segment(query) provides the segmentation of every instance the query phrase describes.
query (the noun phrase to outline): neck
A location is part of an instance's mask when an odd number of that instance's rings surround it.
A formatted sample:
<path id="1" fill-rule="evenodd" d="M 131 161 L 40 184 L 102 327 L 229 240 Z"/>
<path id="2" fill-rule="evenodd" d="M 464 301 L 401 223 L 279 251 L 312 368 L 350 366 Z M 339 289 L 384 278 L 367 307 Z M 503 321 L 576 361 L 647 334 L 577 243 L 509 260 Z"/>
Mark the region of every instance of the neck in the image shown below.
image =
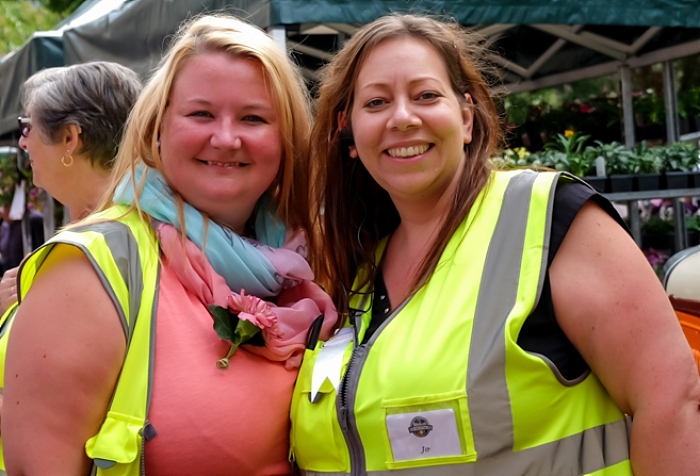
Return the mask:
<path id="1" fill-rule="evenodd" d="M 102 169 L 93 169 L 87 178 L 80 183 L 79 188 L 72 193 L 75 199 L 67 200 L 64 204 L 70 213 L 71 223 L 80 220 L 86 217 L 95 210 L 101 201 L 110 181 L 110 172 Z"/>

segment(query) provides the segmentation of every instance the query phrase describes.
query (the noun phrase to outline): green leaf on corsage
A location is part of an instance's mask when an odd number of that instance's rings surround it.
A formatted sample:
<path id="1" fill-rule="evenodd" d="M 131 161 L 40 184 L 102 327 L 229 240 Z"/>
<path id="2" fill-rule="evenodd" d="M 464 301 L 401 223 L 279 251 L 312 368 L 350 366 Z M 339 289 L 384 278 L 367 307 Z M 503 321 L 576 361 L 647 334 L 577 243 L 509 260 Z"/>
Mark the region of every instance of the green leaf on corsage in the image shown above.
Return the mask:
<path id="1" fill-rule="evenodd" d="M 229 342 L 230 348 L 226 356 L 217 362 L 217 367 L 221 369 L 227 369 L 230 364 L 230 358 L 239 346 L 245 343 L 259 333 L 261 329 L 249 321 L 239 318 L 237 313 L 232 313 L 228 308 L 212 305 L 209 308 L 214 320 L 213 327 L 219 337 L 223 340 Z"/>

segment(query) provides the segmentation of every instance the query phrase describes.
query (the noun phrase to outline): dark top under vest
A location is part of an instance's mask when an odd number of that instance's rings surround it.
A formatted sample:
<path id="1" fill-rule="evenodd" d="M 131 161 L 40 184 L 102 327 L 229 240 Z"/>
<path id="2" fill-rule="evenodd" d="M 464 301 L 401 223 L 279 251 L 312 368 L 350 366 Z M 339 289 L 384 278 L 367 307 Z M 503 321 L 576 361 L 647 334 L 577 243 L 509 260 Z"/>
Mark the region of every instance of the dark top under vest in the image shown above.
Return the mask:
<path id="1" fill-rule="evenodd" d="M 565 379 L 574 380 L 588 370 L 588 366 L 581 356 L 563 332 L 557 322 L 552 301 L 549 275 L 547 271 L 540 299 L 536 307 L 524 324 L 518 337 L 518 343 L 524 350 L 543 355 L 552 361 Z M 615 219 L 627 230 L 626 226 L 610 202 L 590 188 L 578 182 L 560 182 L 557 186 L 554 199 L 549 253 L 547 267 L 549 268 L 575 217 L 579 211 L 588 200 L 592 200 Z M 364 344 L 390 314 L 391 307 L 380 267 L 375 277 L 373 302 L 371 321 L 363 340 Z"/>

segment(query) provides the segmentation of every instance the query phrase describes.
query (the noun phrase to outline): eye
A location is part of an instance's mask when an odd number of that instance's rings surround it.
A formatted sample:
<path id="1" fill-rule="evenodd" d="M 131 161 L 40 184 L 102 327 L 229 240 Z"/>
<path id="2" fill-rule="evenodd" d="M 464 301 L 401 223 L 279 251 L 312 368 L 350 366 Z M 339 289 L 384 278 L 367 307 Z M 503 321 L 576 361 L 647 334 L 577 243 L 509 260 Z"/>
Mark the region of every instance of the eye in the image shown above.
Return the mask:
<path id="1" fill-rule="evenodd" d="M 427 92 L 424 92 L 419 95 L 419 99 L 422 100 L 432 100 L 437 98 L 441 96 L 437 93 L 430 91 Z"/>
<path id="2" fill-rule="evenodd" d="M 268 121 L 262 117 L 258 115 L 247 115 L 242 118 L 243 121 L 247 122 L 258 123 L 263 123 L 267 125 Z"/>
<path id="3" fill-rule="evenodd" d="M 188 116 L 193 117 L 213 117 L 213 116 L 210 112 L 203 110 L 199 110 L 188 114 Z"/>
<path id="4" fill-rule="evenodd" d="M 375 98 L 365 103 L 364 107 L 369 108 L 376 108 L 381 106 L 385 104 L 384 100 L 379 98 Z"/>

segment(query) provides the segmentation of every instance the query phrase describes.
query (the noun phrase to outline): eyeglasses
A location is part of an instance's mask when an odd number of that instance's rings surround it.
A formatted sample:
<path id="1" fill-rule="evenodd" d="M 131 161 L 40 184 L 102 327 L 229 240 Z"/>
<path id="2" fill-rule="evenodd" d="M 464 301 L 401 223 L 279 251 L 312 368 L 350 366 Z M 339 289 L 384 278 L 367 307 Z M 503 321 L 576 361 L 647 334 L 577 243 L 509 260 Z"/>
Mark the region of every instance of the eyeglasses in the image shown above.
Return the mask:
<path id="1" fill-rule="evenodd" d="M 25 117 L 18 117 L 18 122 L 21 135 L 26 138 L 31 130 L 32 128 L 32 122 L 31 118 Z"/>

